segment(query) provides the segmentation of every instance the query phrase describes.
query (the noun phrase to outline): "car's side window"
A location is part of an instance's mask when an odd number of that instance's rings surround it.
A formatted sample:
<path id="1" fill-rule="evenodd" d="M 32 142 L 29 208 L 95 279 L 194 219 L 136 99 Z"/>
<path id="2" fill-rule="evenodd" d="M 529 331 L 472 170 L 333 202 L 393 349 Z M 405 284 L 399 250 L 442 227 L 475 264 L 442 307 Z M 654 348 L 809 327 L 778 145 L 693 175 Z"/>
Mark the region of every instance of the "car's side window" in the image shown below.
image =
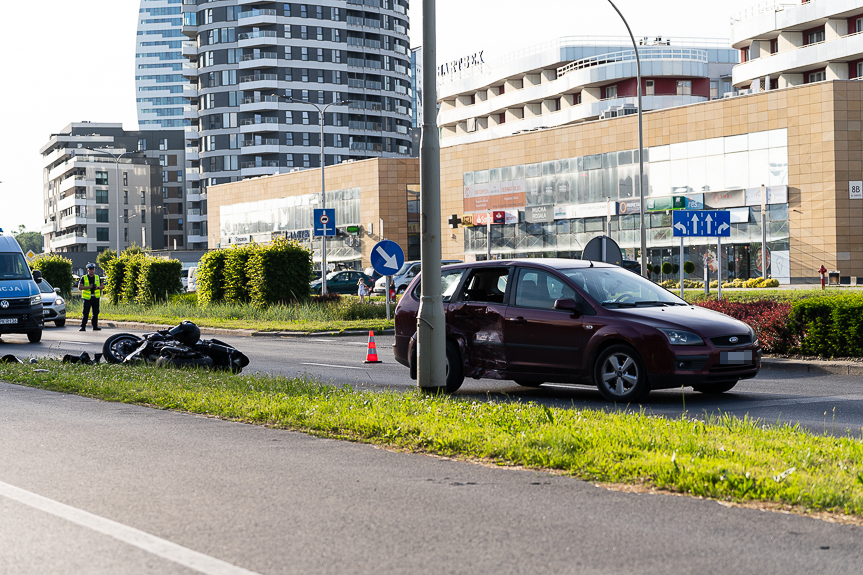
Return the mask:
<path id="1" fill-rule="evenodd" d="M 510 269 L 508 268 L 480 268 L 472 271 L 470 276 L 465 283 L 460 295 L 459 299 L 463 301 L 472 302 L 503 303 L 505 298 L 506 290 Z"/>
<path id="2" fill-rule="evenodd" d="M 445 304 L 451 301 L 453 295 L 458 287 L 466 269 L 458 269 L 456 270 L 443 271 L 441 274 L 441 283 L 442 299 Z M 421 298 L 421 283 L 418 282 L 414 290 L 413 294 L 416 299 Z"/>
<path id="3" fill-rule="evenodd" d="M 557 277 L 543 271 L 532 269 L 520 269 L 515 296 L 515 306 L 545 309 L 554 309 L 554 303 L 557 299 L 570 298 L 575 299 L 576 295 L 574 290 Z"/>

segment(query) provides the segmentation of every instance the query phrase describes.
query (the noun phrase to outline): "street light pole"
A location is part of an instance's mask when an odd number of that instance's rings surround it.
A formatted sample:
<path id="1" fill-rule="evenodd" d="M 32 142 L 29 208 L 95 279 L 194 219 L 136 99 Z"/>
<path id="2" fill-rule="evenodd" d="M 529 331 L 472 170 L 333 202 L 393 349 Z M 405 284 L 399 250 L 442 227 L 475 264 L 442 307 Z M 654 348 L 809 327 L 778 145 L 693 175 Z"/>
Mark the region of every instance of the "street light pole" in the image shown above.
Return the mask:
<path id="1" fill-rule="evenodd" d="M 320 137 L 320 158 L 321 180 L 321 205 L 322 209 L 326 209 L 325 189 L 325 158 L 324 121 L 324 114 L 328 107 L 335 105 L 344 105 L 349 103 L 349 100 L 334 101 L 322 107 L 306 100 L 301 100 L 288 96 L 284 96 L 277 94 L 275 96 L 291 102 L 311 105 L 318 111 L 319 115 Z M 322 280 L 321 287 L 321 295 L 327 295 L 327 281 L 326 277 L 327 269 L 327 259 L 326 236 L 321 236 L 321 243 L 322 247 L 321 252 L 321 276 Z"/>
<path id="2" fill-rule="evenodd" d="M 612 0 L 608 0 L 625 24 L 635 50 L 637 70 L 637 97 L 639 160 L 639 182 L 640 214 L 640 238 L 641 260 L 641 275 L 647 277 L 646 269 L 647 257 L 647 248 L 645 218 L 646 204 L 644 186 L 643 152 L 644 154 L 643 141 L 642 106 L 642 84 L 639 52 L 638 47 L 627 21 Z"/>
<path id="3" fill-rule="evenodd" d="M 117 249 L 116 251 L 118 258 L 121 251 L 120 248 L 120 193 L 119 162 L 122 157 L 131 151 L 127 150 L 118 155 L 100 148 L 101 149 L 81 148 L 76 148 L 98 153 L 104 153 L 114 158 L 115 162 L 116 196 L 116 208 L 117 212 L 116 225 L 116 239 Z"/>

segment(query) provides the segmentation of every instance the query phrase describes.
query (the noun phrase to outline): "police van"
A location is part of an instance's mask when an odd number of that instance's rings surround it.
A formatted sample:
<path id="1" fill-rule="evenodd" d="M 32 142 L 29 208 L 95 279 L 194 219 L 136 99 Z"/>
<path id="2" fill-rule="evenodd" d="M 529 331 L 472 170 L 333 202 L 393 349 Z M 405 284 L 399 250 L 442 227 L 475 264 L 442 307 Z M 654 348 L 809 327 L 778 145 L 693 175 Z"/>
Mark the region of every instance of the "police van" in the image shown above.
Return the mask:
<path id="1" fill-rule="evenodd" d="M 37 270 L 31 272 L 21 248 L 15 237 L 4 235 L 0 228 L 0 335 L 11 333 L 26 334 L 30 342 L 35 343 L 41 341 L 43 326 L 43 306 L 39 288 L 37 284 L 42 282 L 41 272 Z"/>

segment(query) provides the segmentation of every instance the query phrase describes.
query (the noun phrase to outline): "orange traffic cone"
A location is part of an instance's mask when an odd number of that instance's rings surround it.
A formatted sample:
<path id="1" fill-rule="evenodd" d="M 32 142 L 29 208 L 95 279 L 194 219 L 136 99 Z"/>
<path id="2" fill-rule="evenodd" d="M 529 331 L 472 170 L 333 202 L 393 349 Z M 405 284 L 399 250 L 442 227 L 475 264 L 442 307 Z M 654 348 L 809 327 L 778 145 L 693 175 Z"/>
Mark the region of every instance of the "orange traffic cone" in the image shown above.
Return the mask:
<path id="1" fill-rule="evenodd" d="M 376 348 L 373 331 L 370 330 L 369 335 L 369 341 L 368 346 L 367 357 L 364 363 L 382 363 L 378 358 Z"/>

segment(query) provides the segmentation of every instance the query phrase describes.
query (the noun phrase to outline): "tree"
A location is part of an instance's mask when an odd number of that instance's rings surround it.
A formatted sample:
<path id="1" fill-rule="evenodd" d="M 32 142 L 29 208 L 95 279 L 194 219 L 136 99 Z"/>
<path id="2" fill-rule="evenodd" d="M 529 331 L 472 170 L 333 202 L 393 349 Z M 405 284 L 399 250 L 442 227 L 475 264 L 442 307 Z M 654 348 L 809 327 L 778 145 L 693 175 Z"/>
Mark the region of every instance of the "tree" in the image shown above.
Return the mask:
<path id="1" fill-rule="evenodd" d="M 695 270 L 695 264 L 690 260 L 688 260 L 684 262 L 684 272 L 687 274 L 692 274 Z"/>
<path id="2" fill-rule="evenodd" d="M 671 263 L 669 262 L 663 262 L 661 270 L 663 274 L 668 275 L 672 273 L 673 267 Z"/>
<path id="3" fill-rule="evenodd" d="M 106 249 L 99 253 L 96 259 L 96 262 L 100 269 L 107 271 L 107 266 L 109 262 L 117 257 L 117 255 L 115 251 L 111 249 Z"/>
<path id="4" fill-rule="evenodd" d="M 18 228 L 17 232 L 13 232 L 13 235 L 25 253 L 31 250 L 35 253 L 42 253 L 43 249 L 43 237 L 41 233 L 37 232 L 28 232 L 25 225 L 21 224 Z"/>
<path id="5" fill-rule="evenodd" d="M 129 256 L 135 255 L 144 254 L 150 250 L 145 249 L 138 245 L 133 241 L 127 248 L 123 250 L 122 255 Z"/>

